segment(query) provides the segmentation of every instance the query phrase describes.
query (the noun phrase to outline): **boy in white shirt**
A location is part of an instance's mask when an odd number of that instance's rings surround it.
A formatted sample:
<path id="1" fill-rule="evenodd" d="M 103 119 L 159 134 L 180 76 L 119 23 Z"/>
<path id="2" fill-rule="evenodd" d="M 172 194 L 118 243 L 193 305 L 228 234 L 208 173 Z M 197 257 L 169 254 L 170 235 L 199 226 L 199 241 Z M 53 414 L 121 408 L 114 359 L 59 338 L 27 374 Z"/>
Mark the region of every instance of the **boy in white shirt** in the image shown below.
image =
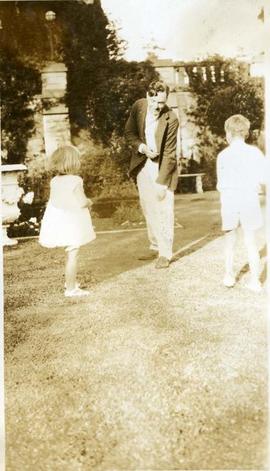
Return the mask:
<path id="1" fill-rule="evenodd" d="M 225 270 L 224 285 L 227 287 L 233 287 L 235 283 L 235 274 L 233 270 L 233 262 L 234 248 L 239 224 L 243 229 L 244 239 L 248 254 L 248 259 L 251 277 L 247 287 L 252 290 L 258 292 L 263 290 L 259 279 L 260 273 L 260 258 L 255 238 L 255 231 L 263 225 L 262 211 L 260 206 L 259 193 L 260 184 L 264 184 L 265 178 L 265 158 L 261 151 L 255 146 L 246 144 L 245 140 L 249 133 L 250 123 L 248 119 L 239 114 L 232 116 L 226 120 L 225 125 L 226 138 L 229 146 L 219 153 L 217 160 L 217 189 L 220 193 L 221 206 L 222 228 L 225 232 Z"/>

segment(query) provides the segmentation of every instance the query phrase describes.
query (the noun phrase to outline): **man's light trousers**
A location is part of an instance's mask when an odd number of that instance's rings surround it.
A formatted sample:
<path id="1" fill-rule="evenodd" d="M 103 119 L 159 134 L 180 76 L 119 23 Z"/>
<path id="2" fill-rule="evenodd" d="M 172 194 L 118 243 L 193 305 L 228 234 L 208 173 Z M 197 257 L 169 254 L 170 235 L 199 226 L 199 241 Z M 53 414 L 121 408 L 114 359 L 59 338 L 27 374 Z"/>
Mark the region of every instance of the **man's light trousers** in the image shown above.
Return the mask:
<path id="1" fill-rule="evenodd" d="M 154 182 L 158 176 L 158 163 L 147 160 L 146 164 L 137 176 L 137 182 L 141 207 L 146 220 L 149 242 L 150 240 L 150 249 L 159 251 L 159 256 L 165 256 L 169 261 L 172 257 L 172 252 L 174 229 L 174 192 L 167 190 L 165 198 L 159 202 L 157 195 L 158 184 Z"/>

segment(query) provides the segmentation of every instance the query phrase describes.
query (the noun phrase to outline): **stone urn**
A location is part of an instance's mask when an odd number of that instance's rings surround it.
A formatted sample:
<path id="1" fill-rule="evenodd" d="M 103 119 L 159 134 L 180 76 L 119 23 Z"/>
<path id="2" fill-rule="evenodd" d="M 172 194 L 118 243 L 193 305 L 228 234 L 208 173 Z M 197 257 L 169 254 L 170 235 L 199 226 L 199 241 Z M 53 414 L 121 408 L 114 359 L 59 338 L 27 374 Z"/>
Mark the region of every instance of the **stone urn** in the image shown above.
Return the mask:
<path id="1" fill-rule="evenodd" d="M 24 193 L 24 190 L 19 186 L 18 181 L 18 177 L 20 173 L 27 170 L 27 167 L 23 164 L 14 164 L 8 165 L 1 165 L 1 189 L 2 209 L 1 213 L 2 217 L 2 246 L 10 246 L 15 245 L 19 242 L 15 239 L 8 238 L 7 231 L 8 226 L 18 218 L 20 214 L 20 210 L 17 204 Z"/>

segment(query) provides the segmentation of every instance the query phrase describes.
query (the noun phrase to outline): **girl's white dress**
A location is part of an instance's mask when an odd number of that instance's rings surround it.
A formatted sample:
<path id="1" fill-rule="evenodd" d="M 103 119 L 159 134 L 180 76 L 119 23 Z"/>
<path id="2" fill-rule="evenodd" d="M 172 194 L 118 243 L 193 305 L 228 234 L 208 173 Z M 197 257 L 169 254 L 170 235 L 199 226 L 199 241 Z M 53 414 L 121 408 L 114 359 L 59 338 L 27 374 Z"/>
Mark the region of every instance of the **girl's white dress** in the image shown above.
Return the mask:
<path id="1" fill-rule="evenodd" d="M 78 247 L 94 240 L 96 236 L 93 228 L 89 209 L 85 206 L 87 200 L 84 191 L 82 178 L 76 175 L 62 175 L 52 178 L 50 185 L 50 197 L 42 220 L 39 241 L 42 246 L 50 248 L 57 247 Z"/>

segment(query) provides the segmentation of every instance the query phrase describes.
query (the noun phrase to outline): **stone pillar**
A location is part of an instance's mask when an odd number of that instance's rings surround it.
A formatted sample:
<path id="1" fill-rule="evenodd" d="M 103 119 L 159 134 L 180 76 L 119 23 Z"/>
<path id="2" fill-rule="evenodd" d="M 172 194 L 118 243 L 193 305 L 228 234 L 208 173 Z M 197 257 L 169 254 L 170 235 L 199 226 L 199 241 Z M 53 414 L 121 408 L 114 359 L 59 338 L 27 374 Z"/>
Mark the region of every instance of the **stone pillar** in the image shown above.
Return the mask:
<path id="1" fill-rule="evenodd" d="M 187 74 L 184 66 L 180 66 L 177 71 L 177 78 L 178 78 L 177 82 L 178 86 L 183 87 L 188 87 L 189 85 L 189 78 Z"/>
<path id="2" fill-rule="evenodd" d="M 42 71 L 42 90 L 43 112 L 44 139 L 46 156 L 50 156 L 55 149 L 61 145 L 66 143 L 70 143 L 70 127 L 68 109 L 63 101 L 66 91 L 67 80 L 66 75 L 67 69 L 63 63 L 50 62 Z"/>
<path id="3" fill-rule="evenodd" d="M 34 111 L 34 128 L 35 130 L 28 140 L 26 158 L 26 162 L 31 161 L 39 157 L 45 153 L 44 130 L 43 122 L 42 99 L 42 95 L 36 95 L 33 100 L 32 106 Z"/>

